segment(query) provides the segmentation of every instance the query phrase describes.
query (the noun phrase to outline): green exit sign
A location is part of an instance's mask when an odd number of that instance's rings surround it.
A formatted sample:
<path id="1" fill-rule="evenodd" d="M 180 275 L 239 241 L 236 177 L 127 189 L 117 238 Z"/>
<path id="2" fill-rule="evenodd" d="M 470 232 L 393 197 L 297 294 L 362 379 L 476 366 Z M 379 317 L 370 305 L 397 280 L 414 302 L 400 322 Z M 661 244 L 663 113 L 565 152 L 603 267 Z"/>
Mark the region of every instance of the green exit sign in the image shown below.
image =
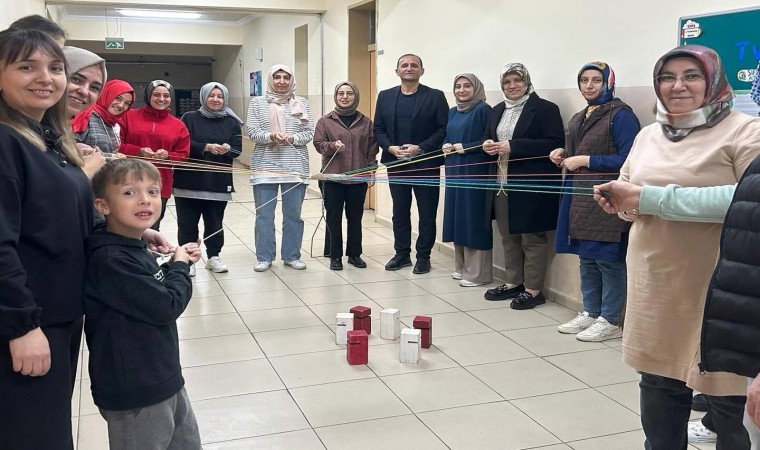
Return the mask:
<path id="1" fill-rule="evenodd" d="M 123 50 L 125 47 L 124 39 L 122 38 L 105 38 L 105 49 L 116 50 Z"/>

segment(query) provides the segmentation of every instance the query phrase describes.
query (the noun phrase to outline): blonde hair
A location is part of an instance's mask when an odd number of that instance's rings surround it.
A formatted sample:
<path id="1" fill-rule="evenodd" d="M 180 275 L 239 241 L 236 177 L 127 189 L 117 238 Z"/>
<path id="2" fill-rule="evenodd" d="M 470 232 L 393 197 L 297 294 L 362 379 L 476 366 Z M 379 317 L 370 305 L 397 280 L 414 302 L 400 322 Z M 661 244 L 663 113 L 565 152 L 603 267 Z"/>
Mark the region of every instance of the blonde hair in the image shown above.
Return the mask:
<path id="1" fill-rule="evenodd" d="M 148 162 L 137 159 L 128 158 L 126 159 L 115 159 L 107 162 L 101 168 L 92 178 L 91 183 L 96 198 L 105 198 L 108 186 L 122 184 L 131 177 L 141 181 L 146 179 L 161 184 L 161 178 L 160 173 L 154 165 Z"/>
<path id="2" fill-rule="evenodd" d="M 62 50 L 50 36 L 40 31 L 34 30 L 8 29 L 0 32 L 0 71 L 5 70 L 7 66 L 17 61 L 30 58 L 36 51 L 40 51 L 65 62 L 65 57 Z M 60 135 L 55 144 L 63 155 L 74 165 L 82 167 L 84 162 L 76 147 L 74 138 L 66 112 L 66 97 L 65 92 L 56 104 L 45 111 L 41 122 L 50 127 Z M 0 94 L 0 122 L 9 126 L 42 151 L 47 151 L 45 140 L 41 134 L 36 122 L 28 118 L 7 103 Z"/>

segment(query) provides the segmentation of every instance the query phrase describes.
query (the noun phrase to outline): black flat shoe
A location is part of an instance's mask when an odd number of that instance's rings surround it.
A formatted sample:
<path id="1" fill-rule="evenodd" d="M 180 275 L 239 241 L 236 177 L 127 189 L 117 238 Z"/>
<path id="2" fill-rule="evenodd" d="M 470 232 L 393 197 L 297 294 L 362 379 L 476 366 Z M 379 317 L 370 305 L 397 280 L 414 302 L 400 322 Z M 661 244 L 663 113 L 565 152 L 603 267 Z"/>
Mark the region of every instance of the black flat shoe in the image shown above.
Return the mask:
<path id="1" fill-rule="evenodd" d="M 693 396 L 692 401 L 691 408 L 693 411 L 706 412 L 708 411 L 708 404 L 706 396 L 703 394 L 697 394 Z"/>
<path id="2" fill-rule="evenodd" d="M 349 256 L 347 260 L 348 263 L 358 268 L 366 268 L 367 266 L 366 262 L 359 256 L 355 256 L 353 257 Z"/>
<path id="3" fill-rule="evenodd" d="M 338 271 L 339 270 L 343 270 L 343 266 L 342 261 L 341 259 L 331 259 L 329 268 L 332 270 Z"/>
<path id="4" fill-rule="evenodd" d="M 506 284 L 494 288 L 488 289 L 484 295 L 484 299 L 491 301 L 498 301 L 505 300 L 516 297 L 525 290 L 524 286 L 525 285 L 521 284 L 512 288 L 508 288 Z"/>
<path id="5" fill-rule="evenodd" d="M 431 264 L 429 259 L 418 259 L 413 269 L 413 273 L 416 274 L 422 274 L 430 272 L 431 268 Z"/>
<path id="6" fill-rule="evenodd" d="M 511 300 L 510 309 L 521 310 L 531 309 L 537 306 L 545 303 L 545 298 L 542 293 L 539 292 L 536 296 L 532 296 L 529 292 L 523 292 L 518 295 Z"/>
<path id="7" fill-rule="evenodd" d="M 410 257 L 407 254 L 406 256 L 402 255 L 395 255 L 385 266 L 385 270 L 392 271 L 400 270 L 402 268 L 411 266 L 412 264 Z"/>

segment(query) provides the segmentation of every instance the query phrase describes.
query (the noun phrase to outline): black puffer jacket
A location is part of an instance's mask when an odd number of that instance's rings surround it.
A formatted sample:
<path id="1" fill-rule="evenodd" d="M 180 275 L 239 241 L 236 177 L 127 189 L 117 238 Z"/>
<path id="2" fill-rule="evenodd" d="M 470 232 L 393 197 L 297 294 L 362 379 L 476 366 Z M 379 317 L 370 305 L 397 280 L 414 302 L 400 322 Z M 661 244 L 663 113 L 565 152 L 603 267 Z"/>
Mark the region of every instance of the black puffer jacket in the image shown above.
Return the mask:
<path id="1" fill-rule="evenodd" d="M 725 219 L 722 233 L 720 258 L 713 275 L 706 302 L 702 333 L 700 370 L 713 372 L 724 371 L 755 378 L 760 372 L 760 156 L 749 166 L 737 186 L 732 202 Z"/>

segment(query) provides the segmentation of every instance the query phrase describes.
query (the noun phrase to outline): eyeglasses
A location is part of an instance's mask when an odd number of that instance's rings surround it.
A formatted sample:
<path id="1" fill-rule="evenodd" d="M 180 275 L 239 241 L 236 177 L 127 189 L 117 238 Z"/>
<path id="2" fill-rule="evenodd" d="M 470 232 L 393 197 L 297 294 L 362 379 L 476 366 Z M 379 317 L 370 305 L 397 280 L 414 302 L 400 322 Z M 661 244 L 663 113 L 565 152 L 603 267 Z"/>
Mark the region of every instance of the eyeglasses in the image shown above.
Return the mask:
<path id="1" fill-rule="evenodd" d="M 336 95 L 338 97 L 354 97 L 355 95 L 355 93 L 351 92 L 337 92 Z"/>
<path id="2" fill-rule="evenodd" d="M 656 83 L 661 86 L 667 86 L 674 85 L 679 78 L 683 84 L 688 85 L 693 85 L 699 83 L 705 79 L 704 75 L 700 73 L 695 72 L 693 73 L 688 73 L 680 76 L 670 75 L 668 74 L 655 77 Z"/>

